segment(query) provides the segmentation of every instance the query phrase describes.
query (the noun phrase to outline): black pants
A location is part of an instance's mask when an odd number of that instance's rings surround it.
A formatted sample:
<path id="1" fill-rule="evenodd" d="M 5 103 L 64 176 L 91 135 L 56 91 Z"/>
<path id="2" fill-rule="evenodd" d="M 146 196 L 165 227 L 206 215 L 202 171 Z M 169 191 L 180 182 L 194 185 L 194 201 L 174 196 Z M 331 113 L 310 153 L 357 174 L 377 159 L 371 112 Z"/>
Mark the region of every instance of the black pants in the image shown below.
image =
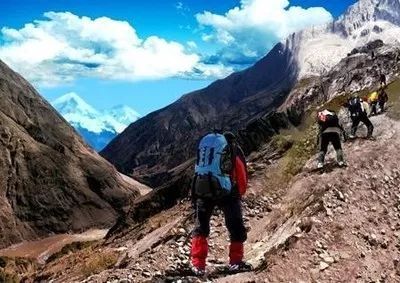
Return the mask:
<path id="1" fill-rule="evenodd" d="M 326 133 L 322 133 L 320 137 L 320 149 L 319 162 L 323 163 L 325 158 L 326 152 L 327 154 L 329 144 L 332 143 L 333 146 L 337 154 L 337 157 L 338 161 L 343 161 L 343 155 L 341 142 L 339 134 L 334 132 L 330 132 Z"/>
<path id="2" fill-rule="evenodd" d="M 371 137 L 374 129 L 374 127 L 372 123 L 368 117 L 367 114 L 363 114 L 357 117 L 352 117 L 352 126 L 351 133 L 354 137 L 356 134 L 357 130 L 360 123 L 361 122 L 365 124 L 368 130 L 368 132 L 367 137 Z"/>
<path id="3" fill-rule="evenodd" d="M 379 101 L 379 103 L 380 111 L 383 112 L 385 111 L 385 105 L 386 101 Z"/>
<path id="4" fill-rule="evenodd" d="M 231 242 L 245 242 L 247 238 L 247 233 L 244 224 L 243 220 L 241 202 L 240 198 L 232 196 L 228 196 L 216 201 L 211 199 L 199 198 L 196 200 L 195 205 L 196 212 L 195 219 L 195 227 L 193 233 L 194 236 L 201 236 L 208 237 L 210 232 L 210 220 L 214 210 L 216 206 L 220 208 L 223 212 L 225 217 L 225 223 L 228 230 Z"/>
<path id="5" fill-rule="evenodd" d="M 371 102 L 371 115 L 377 115 L 377 102 Z"/>

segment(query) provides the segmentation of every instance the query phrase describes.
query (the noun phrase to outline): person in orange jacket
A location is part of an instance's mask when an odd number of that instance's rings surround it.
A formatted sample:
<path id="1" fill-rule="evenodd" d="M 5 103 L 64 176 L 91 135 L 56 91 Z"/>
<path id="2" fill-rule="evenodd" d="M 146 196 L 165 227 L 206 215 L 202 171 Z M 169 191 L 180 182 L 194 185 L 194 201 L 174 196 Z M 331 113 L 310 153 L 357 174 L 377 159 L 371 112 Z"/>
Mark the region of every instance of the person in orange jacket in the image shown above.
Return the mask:
<path id="1" fill-rule="evenodd" d="M 244 153 L 237 143 L 235 137 L 232 133 L 228 132 L 221 135 L 221 139 L 225 138 L 228 144 L 227 149 L 230 152 L 228 160 L 231 166 L 224 166 L 229 168 L 227 172 L 232 185 L 232 187 L 228 194 L 219 197 L 215 197 L 214 191 L 218 190 L 218 183 L 214 180 L 210 174 L 204 176 L 204 182 L 201 181 L 201 177 L 196 173 L 192 188 L 192 200 L 195 210 L 195 227 L 192 234 L 191 251 L 192 270 L 195 275 L 200 276 L 205 275 L 206 261 L 208 253 L 208 243 L 207 239 L 210 232 L 210 219 L 213 213 L 214 207 L 219 207 L 224 214 L 227 228 L 229 232 L 230 239 L 228 272 L 238 272 L 251 270 L 252 266 L 243 261 L 244 249 L 244 243 L 247 238 L 247 232 L 244 223 L 242 212 L 241 198 L 246 193 L 248 178 L 247 168 Z M 211 191 L 210 197 L 199 196 L 196 192 L 199 186 L 204 191 Z M 208 156 L 202 159 L 198 151 L 198 160 L 214 160 Z M 228 163 L 223 161 L 217 161 L 218 164 Z M 211 151 L 214 152 L 214 147 Z"/>

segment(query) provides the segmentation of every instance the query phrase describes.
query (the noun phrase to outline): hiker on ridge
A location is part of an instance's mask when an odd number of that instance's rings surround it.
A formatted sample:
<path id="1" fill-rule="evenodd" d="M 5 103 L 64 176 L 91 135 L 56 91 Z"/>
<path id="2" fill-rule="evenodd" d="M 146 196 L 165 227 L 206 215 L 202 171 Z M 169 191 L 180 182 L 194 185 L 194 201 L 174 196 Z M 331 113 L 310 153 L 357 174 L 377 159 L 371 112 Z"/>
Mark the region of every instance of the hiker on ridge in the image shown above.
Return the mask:
<path id="1" fill-rule="evenodd" d="M 216 206 L 220 208 L 224 213 L 226 226 L 229 232 L 230 239 L 228 272 L 238 272 L 251 270 L 251 266 L 243 261 L 244 248 L 243 245 L 247 238 L 247 233 L 242 216 L 241 197 L 246 192 L 247 186 L 247 172 L 246 163 L 243 152 L 237 143 L 234 135 L 229 132 L 221 134 L 216 132 L 209 134 L 202 138 L 199 144 L 197 152 L 197 159 L 195 169 L 195 174 L 192 187 L 192 199 L 195 210 L 195 226 L 191 246 L 191 251 L 192 271 L 197 276 L 202 276 L 205 274 L 206 262 L 208 251 L 208 245 L 207 238 L 210 232 L 210 219 Z"/>
<path id="2" fill-rule="evenodd" d="M 386 79 L 386 75 L 382 72 L 380 72 L 379 77 L 381 87 L 386 87 L 387 82 Z"/>
<path id="3" fill-rule="evenodd" d="M 326 110 L 319 112 L 317 116 L 319 128 L 319 143 L 320 151 L 318 159 L 318 169 L 323 169 L 324 165 L 325 156 L 327 152 L 329 144 L 332 143 L 336 152 L 338 165 L 341 167 L 345 166 L 344 157 L 341 142 L 341 135 L 343 134 L 345 141 L 347 138 L 347 134 L 343 128 L 336 113 L 331 110 Z"/>
<path id="4" fill-rule="evenodd" d="M 368 107 L 368 104 L 363 101 L 360 97 L 356 96 L 355 96 L 351 98 L 350 98 L 346 104 L 344 106 L 348 108 L 352 122 L 351 133 L 352 134 L 348 137 L 352 139 L 356 137 L 356 133 L 360 122 L 364 123 L 368 130 L 366 139 L 372 138 L 374 127 L 368 116 L 366 108 Z"/>

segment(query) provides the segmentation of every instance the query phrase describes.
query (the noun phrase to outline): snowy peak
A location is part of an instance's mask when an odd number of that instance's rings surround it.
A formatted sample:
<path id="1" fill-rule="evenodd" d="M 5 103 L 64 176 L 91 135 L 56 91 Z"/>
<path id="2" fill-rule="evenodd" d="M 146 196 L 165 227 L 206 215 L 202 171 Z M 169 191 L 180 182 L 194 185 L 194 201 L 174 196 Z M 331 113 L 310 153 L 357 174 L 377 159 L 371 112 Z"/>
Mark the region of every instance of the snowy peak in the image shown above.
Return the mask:
<path id="1" fill-rule="evenodd" d="M 78 113 L 76 112 L 95 115 L 99 113 L 91 106 L 75 93 L 71 92 L 64 95 L 53 101 L 52 104 L 61 114 L 66 113 Z"/>
<path id="2" fill-rule="evenodd" d="M 105 130 L 108 131 L 118 133 L 122 132 L 129 124 L 137 120 L 140 116 L 136 111 L 125 105 L 120 105 L 107 110 L 101 111 L 97 110 L 87 103 L 77 94 L 72 92 L 64 95 L 51 103 L 62 115 L 69 122 L 75 126 L 78 126 L 95 133 L 99 133 Z"/>
<path id="3" fill-rule="evenodd" d="M 106 145 L 118 134 L 120 133 L 133 122 L 140 118 L 139 114 L 128 106 L 120 105 L 107 110 L 99 111 L 87 103 L 77 94 L 72 92 L 65 95 L 57 99 L 52 102 L 53 107 L 82 135 L 89 144 L 97 150 L 101 150 Z"/>
<path id="4" fill-rule="evenodd" d="M 345 14 L 341 16 L 338 20 L 336 24 L 342 25 L 344 34 L 347 35 L 352 35 L 355 31 L 359 29 L 369 22 L 386 21 L 392 24 L 396 25 L 400 25 L 400 0 L 361 0 L 348 8 Z"/>
<path id="5" fill-rule="evenodd" d="M 286 45 L 291 51 L 292 55 L 298 63 L 299 74 L 299 78 L 318 76 L 328 71 L 355 48 L 363 46 L 370 42 L 377 40 L 381 40 L 386 44 L 390 46 L 400 46 L 400 28 L 400 0 L 362 0 L 349 7 L 347 11 L 335 21 L 321 26 L 313 27 L 298 32 L 290 37 L 286 41 Z"/>
<path id="6" fill-rule="evenodd" d="M 102 111 L 104 114 L 113 118 L 123 125 L 125 125 L 125 128 L 134 121 L 138 120 L 141 117 L 140 114 L 128 106 L 124 105 L 119 105 L 107 110 Z M 122 132 L 123 130 L 122 128 L 122 130 L 117 132 Z"/>

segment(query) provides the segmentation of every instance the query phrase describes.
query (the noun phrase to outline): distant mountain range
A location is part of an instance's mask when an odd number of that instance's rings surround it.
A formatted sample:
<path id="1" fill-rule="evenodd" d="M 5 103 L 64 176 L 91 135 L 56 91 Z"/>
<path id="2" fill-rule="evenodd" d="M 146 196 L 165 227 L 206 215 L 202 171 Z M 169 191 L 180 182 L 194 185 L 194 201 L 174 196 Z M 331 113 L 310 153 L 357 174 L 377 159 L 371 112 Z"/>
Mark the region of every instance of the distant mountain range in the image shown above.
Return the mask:
<path id="1" fill-rule="evenodd" d="M 97 110 L 86 102 L 77 94 L 72 92 L 66 94 L 52 102 L 53 107 L 79 132 L 88 144 L 92 146 L 95 150 L 99 151 L 105 147 L 111 140 L 133 122 L 140 118 L 139 114 L 128 106 L 122 105 L 116 106 L 110 109 L 99 111 Z"/>

